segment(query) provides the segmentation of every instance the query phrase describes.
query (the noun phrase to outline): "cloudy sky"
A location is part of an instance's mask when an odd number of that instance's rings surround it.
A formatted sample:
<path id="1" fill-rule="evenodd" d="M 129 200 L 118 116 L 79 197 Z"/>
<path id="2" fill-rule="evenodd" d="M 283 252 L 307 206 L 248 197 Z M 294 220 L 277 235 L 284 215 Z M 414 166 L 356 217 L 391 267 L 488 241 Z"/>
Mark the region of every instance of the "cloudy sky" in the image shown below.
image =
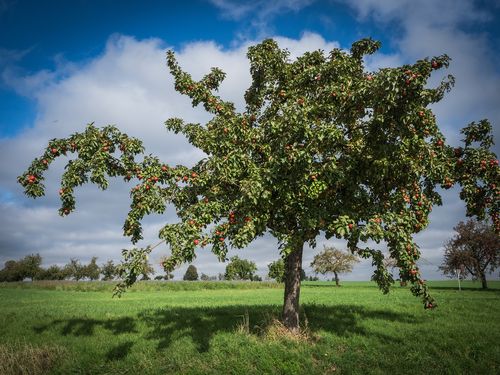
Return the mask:
<path id="1" fill-rule="evenodd" d="M 203 122 L 210 118 L 200 108 L 192 109 L 189 101 L 175 92 L 165 62 L 165 50 L 174 49 L 183 68 L 199 79 L 214 65 L 228 73 L 220 91 L 222 97 L 243 108 L 243 94 L 250 81 L 245 53 L 249 46 L 271 36 L 294 57 L 308 50 L 346 48 L 360 38 L 370 36 L 383 42 L 381 50 L 366 61 L 367 70 L 413 62 L 417 59 L 447 53 L 453 60 L 449 72 L 457 78 L 454 90 L 433 109 L 449 143 L 457 145 L 460 139 L 459 129 L 471 121 L 488 117 L 493 124 L 497 141 L 500 134 L 500 1 L 368 0 L 263 0 L 241 1 L 219 0 L 182 1 L 128 0 L 50 0 L 0 0 L 0 264 L 33 253 L 41 253 L 45 265 L 66 263 L 73 256 L 85 262 L 97 255 L 101 264 L 110 258 L 119 261 L 121 249 L 131 245 L 120 229 L 129 207 L 129 186 L 115 180 L 106 192 L 99 191 L 95 186 L 84 186 L 77 191 L 77 211 L 64 219 L 57 215 L 59 180 L 64 161 L 56 163 L 47 176 L 47 195 L 35 201 L 24 196 L 16 178 L 42 150 L 51 138 L 67 136 L 93 122 L 99 126 L 114 124 L 130 135 L 143 139 L 148 151 L 170 163 L 191 165 L 202 155 L 182 138 L 166 131 L 162 123 L 169 117 L 182 117 L 191 122 Z M 441 261 L 444 243 L 453 233 L 453 226 L 464 217 L 465 210 L 456 190 L 444 194 L 444 206 L 435 208 L 431 216 L 431 225 L 416 237 L 425 258 L 421 264 L 424 277 L 431 279 L 441 278 L 437 268 Z M 257 240 L 248 248 L 230 252 L 256 262 L 261 276 L 267 272 L 267 264 L 279 257 L 276 240 L 268 236 Z M 146 219 L 144 245 L 157 242 L 157 230 L 166 222 L 175 222 L 175 213 L 171 210 L 163 215 Z M 205 250 L 201 250 L 195 262 L 200 272 L 213 275 L 224 271 L 225 265 Z M 317 248 L 305 252 L 304 265 L 307 273 L 312 258 L 326 244 L 344 247 L 344 242 L 319 239 Z M 368 280 L 372 271 L 369 263 L 363 261 L 345 279 Z M 152 255 L 155 262 L 169 250 L 163 246 Z M 176 270 L 176 280 L 183 276 L 185 266 Z"/>

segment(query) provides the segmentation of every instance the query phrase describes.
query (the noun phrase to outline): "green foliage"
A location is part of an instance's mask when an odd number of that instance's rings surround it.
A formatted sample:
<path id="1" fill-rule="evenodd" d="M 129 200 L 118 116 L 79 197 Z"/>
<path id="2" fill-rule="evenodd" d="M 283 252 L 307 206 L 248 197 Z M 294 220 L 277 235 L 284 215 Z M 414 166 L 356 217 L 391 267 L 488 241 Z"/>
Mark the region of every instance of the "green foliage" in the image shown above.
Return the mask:
<path id="1" fill-rule="evenodd" d="M 194 281 L 198 280 L 198 273 L 196 267 L 193 265 L 189 265 L 183 277 L 183 280 L 188 281 Z"/>
<path id="2" fill-rule="evenodd" d="M 281 283 L 285 282 L 285 265 L 283 259 L 279 259 L 279 260 L 273 262 L 269 264 L 268 265 L 268 277 L 277 281 Z"/>
<path id="3" fill-rule="evenodd" d="M 101 272 L 100 268 L 97 264 L 97 257 L 92 257 L 90 263 L 84 266 L 83 267 L 83 271 L 84 277 L 85 277 L 92 281 L 93 280 L 98 280 Z"/>
<path id="4" fill-rule="evenodd" d="M 78 281 L 86 277 L 85 266 L 82 265 L 79 260 L 75 258 L 71 258 L 69 263 L 65 265 L 64 270 L 64 271 L 69 278 L 73 278 L 74 280 Z"/>
<path id="5" fill-rule="evenodd" d="M 68 163 L 61 185 L 61 215 L 68 215 L 75 207 L 74 188 L 90 180 L 105 190 L 109 177 L 120 176 L 126 180 L 137 179 L 138 183 L 131 191 L 131 209 L 124 223 L 124 234 L 136 242 L 142 238 L 141 220 L 146 214 L 163 213 L 168 204 L 174 205 L 181 221 L 163 226 L 158 235 L 170 245 L 171 255 L 164 264 L 165 271 L 193 260 L 199 247 L 210 246 L 213 253 L 224 261 L 229 247 L 241 248 L 268 231 L 281 243 L 285 258 L 300 242 L 314 246 L 319 234 L 348 240 L 349 251 L 373 260 L 374 278 L 384 292 L 388 292 L 392 278 L 383 263 L 384 256 L 377 250 L 359 247 L 360 241 L 386 242 L 391 258 L 396 259 L 402 282 L 411 282 L 413 295 L 422 297 L 426 309 L 436 306 L 416 266 L 420 255 L 412 236 L 428 226 L 428 216 L 433 206 L 442 204 L 439 189 L 459 185 L 469 215 L 491 216 L 499 233 L 500 169 L 496 156 L 490 149 L 492 144 L 491 127 L 487 120 L 469 124 L 463 131 L 464 147 L 454 149 L 446 143 L 430 107 L 442 99 L 455 81 L 450 75 L 434 89 L 427 83 L 433 71 L 448 66 L 450 59 L 445 55 L 419 60 L 411 64 L 366 73 L 362 56 L 376 52 L 381 44 L 368 38 L 353 44 L 350 52 L 334 48 L 328 55 L 321 51 L 308 52 L 294 60 L 271 39 L 248 49 L 252 82 L 245 94 L 246 110 L 237 114 L 234 104 L 223 100 L 215 94 L 226 74 L 215 67 L 198 82 L 181 69 L 171 51 L 167 52 L 167 62 L 175 81 L 176 90 L 191 99 L 193 106 L 201 105 L 214 117 L 205 124 L 192 124 L 176 118 L 165 121 L 167 129 L 183 135 L 208 156 L 191 168 L 169 165 L 152 156 L 143 155 L 142 143 L 110 126 L 99 129 L 91 124 L 83 133 L 76 133 L 65 139 L 52 139 L 43 154 L 18 179 L 30 197 L 44 195 L 43 174 L 55 157 L 73 153 L 77 156 Z M 118 293 L 137 280 L 138 266 L 152 249 L 127 250 L 120 269 L 124 282 L 117 287 Z"/>
<path id="6" fill-rule="evenodd" d="M 33 254 L 26 256 L 20 260 L 20 265 L 24 278 L 28 278 L 34 280 L 38 275 L 41 271 L 42 257 L 38 254 Z"/>
<path id="7" fill-rule="evenodd" d="M 42 269 L 38 275 L 36 280 L 64 280 L 69 277 L 69 276 L 65 270 L 65 269 L 60 267 L 56 265 L 51 265 L 46 269 Z"/>
<path id="8" fill-rule="evenodd" d="M 224 276 L 225 280 L 253 280 L 255 275 L 254 275 L 257 270 L 257 265 L 253 262 L 245 259 L 241 259 L 237 256 L 235 256 L 230 258 L 230 262 L 226 267 Z"/>
<path id="9" fill-rule="evenodd" d="M 37 279 L 42 271 L 41 265 L 42 261 L 41 255 L 37 254 L 32 254 L 24 257 L 18 261 L 10 260 L 5 263 L 4 268 L 0 272 L 0 281 L 5 281 L 9 282 L 14 281 L 21 281 L 27 278 L 32 280 Z"/>
<path id="10" fill-rule="evenodd" d="M 141 272 L 142 277 L 141 280 L 150 280 L 150 276 L 153 275 L 154 275 L 154 270 L 153 266 L 149 263 L 145 263 Z"/>
<path id="11" fill-rule="evenodd" d="M 117 275 L 117 268 L 114 263 L 113 260 L 109 260 L 104 264 L 102 264 L 101 268 L 101 272 L 103 276 L 102 280 L 105 281 L 113 280 Z"/>
<path id="12" fill-rule="evenodd" d="M 10 260 L 4 263 L 4 267 L 0 272 L 0 282 L 7 282 L 22 281 L 24 278 L 24 276 L 20 262 L 14 260 Z"/>

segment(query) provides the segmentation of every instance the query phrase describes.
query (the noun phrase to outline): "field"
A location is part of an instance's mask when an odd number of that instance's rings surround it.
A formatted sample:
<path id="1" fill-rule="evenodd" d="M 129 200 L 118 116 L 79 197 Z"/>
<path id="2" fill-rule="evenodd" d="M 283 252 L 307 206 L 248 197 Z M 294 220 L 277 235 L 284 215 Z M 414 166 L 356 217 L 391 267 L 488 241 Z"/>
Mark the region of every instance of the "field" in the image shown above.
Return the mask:
<path id="1" fill-rule="evenodd" d="M 395 287 L 389 295 L 383 295 L 374 284 L 367 282 L 346 282 L 339 289 L 329 282 L 308 282 L 303 286 L 301 297 L 304 334 L 300 337 L 289 337 L 277 321 L 283 296 L 282 286 L 271 283 L 142 282 L 119 299 L 110 297 L 113 284 L 100 282 L 90 283 L 85 282 L 0 284 L 0 373 L 108 374 L 413 374 L 500 374 L 500 282 L 490 282 L 491 291 L 478 290 L 479 283 L 465 282 L 463 291 L 458 291 L 454 281 L 431 282 L 439 307 L 432 311 L 425 311 L 420 302 L 405 288 Z"/>

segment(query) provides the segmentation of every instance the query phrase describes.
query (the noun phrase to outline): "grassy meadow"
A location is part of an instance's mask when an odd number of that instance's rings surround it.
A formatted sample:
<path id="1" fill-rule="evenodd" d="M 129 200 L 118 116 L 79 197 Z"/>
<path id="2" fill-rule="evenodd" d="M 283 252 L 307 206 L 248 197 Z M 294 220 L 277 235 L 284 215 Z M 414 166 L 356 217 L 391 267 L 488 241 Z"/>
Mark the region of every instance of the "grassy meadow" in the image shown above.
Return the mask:
<path id="1" fill-rule="evenodd" d="M 111 298 L 113 283 L 95 282 L 0 283 L 0 374 L 320 374 L 500 374 L 500 282 L 490 282 L 491 290 L 481 291 L 478 283 L 464 282 L 462 291 L 458 291 L 454 281 L 430 282 L 439 307 L 431 311 L 424 310 L 419 300 L 412 296 L 407 288 L 394 287 L 389 295 L 383 295 L 372 282 L 345 282 L 339 289 L 330 282 L 304 282 L 301 297 L 304 334 L 299 337 L 289 337 L 278 322 L 283 296 L 283 286 L 272 283 L 188 282 L 141 282 L 121 298 Z"/>

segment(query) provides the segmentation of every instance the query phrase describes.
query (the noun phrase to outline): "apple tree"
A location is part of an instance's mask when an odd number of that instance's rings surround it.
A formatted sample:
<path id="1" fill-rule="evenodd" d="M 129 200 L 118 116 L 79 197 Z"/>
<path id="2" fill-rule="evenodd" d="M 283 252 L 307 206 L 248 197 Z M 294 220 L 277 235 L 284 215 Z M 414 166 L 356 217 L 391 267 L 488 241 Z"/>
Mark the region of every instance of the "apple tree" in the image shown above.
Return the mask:
<path id="1" fill-rule="evenodd" d="M 400 279 L 412 283 L 411 293 L 422 298 L 425 308 L 437 306 L 418 270 L 419 249 L 411 236 L 427 227 L 432 206 L 441 204 L 439 189 L 459 184 L 469 214 L 481 218 L 490 215 L 499 231 L 499 167 L 495 154 L 489 149 L 492 144 L 491 126 L 486 119 L 463 128 L 464 145 L 455 149 L 446 143 L 429 105 L 440 101 L 453 84 L 451 75 L 436 87 L 428 87 L 427 82 L 433 71 L 448 66 L 450 59 L 446 55 L 418 60 L 413 64 L 367 72 L 362 58 L 377 51 L 381 44 L 368 38 L 353 44 L 350 50 L 314 51 L 293 59 L 272 40 L 266 40 L 248 49 L 252 82 L 245 94 L 246 109 L 237 113 L 234 104 L 217 96 L 217 90 L 226 75 L 215 67 L 200 80 L 195 80 L 179 66 L 172 51 L 167 52 L 167 62 L 178 92 L 189 97 L 194 107 L 200 105 L 213 116 L 206 124 L 186 123 L 180 118 L 168 119 L 164 125 L 171 131 L 185 135 L 191 144 L 207 155 L 193 166 L 171 165 L 145 153 L 141 141 L 121 132 L 114 126 L 99 128 L 93 125 L 64 139 L 52 139 L 45 150 L 18 179 L 30 197 L 44 195 L 43 174 L 55 158 L 71 153 L 76 156 L 68 164 L 61 180 L 61 215 L 68 215 L 75 209 L 74 188 L 89 181 L 105 189 L 111 176 L 138 183 L 131 190 L 131 208 L 123 226 L 124 232 L 135 243 L 142 238 L 141 219 L 151 213 L 163 213 L 169 203 L 175 206 L 180 221 L 165 225 L 159 232 L 160 239 L 169 245 L 171 254 L 163 266 L 169 270 L 183 262 L 191 262 L 200 248 L 207 247 L 223 261 L 230 247 L 242 248 L 266 232 L 278 239 L 286 271 L 282 322 L 292 331 L 299 328 L 300 275 L 304 245 L 314 246 L 319 235 L 346 239 L 351 253 L 373 260 L 375 279 L 385 293 L 393 281 L 383 262 L 381 251 L 366 246 L 366 241 L 384 242 L 400 270 Z M 124 250 L 121 270 L 123 282 L 118 285 L 117 293 L 134 282 L 153 247 Z"/>

